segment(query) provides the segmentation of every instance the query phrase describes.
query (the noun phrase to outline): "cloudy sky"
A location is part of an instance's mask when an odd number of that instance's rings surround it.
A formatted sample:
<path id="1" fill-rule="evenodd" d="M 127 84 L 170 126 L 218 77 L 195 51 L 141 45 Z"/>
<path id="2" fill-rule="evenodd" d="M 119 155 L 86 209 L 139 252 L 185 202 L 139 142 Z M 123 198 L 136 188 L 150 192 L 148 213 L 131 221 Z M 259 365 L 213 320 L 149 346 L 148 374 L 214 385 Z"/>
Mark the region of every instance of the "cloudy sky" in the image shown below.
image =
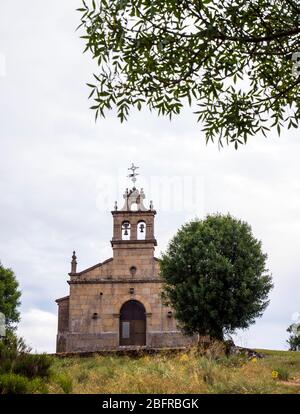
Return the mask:
<path id="1" fill-rule="evenodd" d="M 87 83 L 95 69 L 88 55 L 82 55 L 83 43 L 75 29 L 79 22 L 79 13 L 75 11 L 81 2 L 73 0 L 40 2 L 36 0 L 20 1 L 14 2 L 1 2 L 0 32 L 0 259 L 3 265 L 14 269 L 22 290 L 22 319 L 19 330 L 34 350 L 54 352 L 57 323 L 57 307 L 54 300 L 68 293 L 67 277 L 73 248 L 77 253 L 79 270 L 111 257 L 110 239 L 112 234 L 112 220 L 110 212 L 116 199 L 122 203 L 122 193 L 127 184 L 126 178 L 127 168 L 133 160 L 140 168 L 140 186 L 144 187 L 148 202 L 152 199 L 158 212 L 156 221 L 157 257 L 163 250 L 178 227 L 191 217 L 201 217 L 214 212 L 230 213 L 249 222 L 256 237 L 262 240 L 264 251 L 268 253 L 268 266 L 273 275 L 275 287 L 270 296 L 271 302 L 263 317 L 249 330 L 237 333 L 237 340 L 241 345 L 263 348 L 286 349 L 286 328 L 292 321 L 293 315 L 299 311 L 300 271 L 299 244 L 300 228 L 300 140 L 296 131 L 285 131 L 279 139 L 274 131 L 267 139 L 260 136 L 251 139 L 247 146 L 236 151 L 231 146 L 220 151 L 215 144 L 205 145 L 204 135 L 188 107 L 180 117 L 171 122 L 148 112 L 134 113 L 126 124 L 120 124 L 113 112 L 96 124 L 89 108 Z"/>

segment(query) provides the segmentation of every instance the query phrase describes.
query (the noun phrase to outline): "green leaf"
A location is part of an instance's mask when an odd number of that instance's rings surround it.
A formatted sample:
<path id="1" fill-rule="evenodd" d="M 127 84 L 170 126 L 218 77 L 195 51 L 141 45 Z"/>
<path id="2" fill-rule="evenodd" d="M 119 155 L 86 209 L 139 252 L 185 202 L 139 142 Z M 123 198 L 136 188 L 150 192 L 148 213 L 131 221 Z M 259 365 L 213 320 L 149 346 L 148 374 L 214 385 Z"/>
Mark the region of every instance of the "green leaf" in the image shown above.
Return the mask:
<path id="1" fill-rule="evenodd" d="M 84 2 L 78 10 L 82 13 L 80 26 L 83 31 L 84 51 L 98 63 L 98 75 L 93 75 L 99 84 L 98 88 L 109 93 L 98 97 L 106 108 L 115 107 L 122 122 L 128 118 L 130 107 L 142 108 L 136 98 L 146 98 L 145 107 L 171 119 L 173 114 L 179 114 L 186 98 L 190 107 L 194 98 L 201 111 L 196 112 L 195 122 L 204 123 L 199 127 L 205 131 L 205 139 L 217 143 L 221 148 L 223 142 L 238 148 L 240 143 L 246 143 L 249 136 L 260 131 L 266 137 L 269 123 L 281 134 L 281 128 L 299 127 L 296 117 L 299 112 L 299 85 L 292 74 L 291 60 L 298 34 L 294 22 L 298 21 L 298 10 L 287 3 L 283 14 L 281 2 L 259 2 L 255 8 L 251 2 L 225 2 L 207 1 L 189 2 L 188 7 L 182 2 L 170 0 L 156 2 L 147 0 L 113 2 L 104 0 L 99 3 L 93 0 L 88 5 Z M 119 111 L 120 98 L 126 98 L 127 105 Z M 262 16 L 268 16 L 267 24 L 261 24 Z"/>

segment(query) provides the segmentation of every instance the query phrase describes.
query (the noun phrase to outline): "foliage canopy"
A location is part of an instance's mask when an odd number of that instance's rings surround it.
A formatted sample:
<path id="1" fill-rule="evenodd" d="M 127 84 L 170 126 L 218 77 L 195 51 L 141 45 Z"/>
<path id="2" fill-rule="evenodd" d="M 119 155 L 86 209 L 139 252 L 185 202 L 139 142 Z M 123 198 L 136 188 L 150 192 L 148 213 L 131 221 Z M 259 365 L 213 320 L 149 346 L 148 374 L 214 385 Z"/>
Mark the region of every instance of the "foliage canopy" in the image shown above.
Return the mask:
<path id="1" fill-rule="evenodd" d="M 9 328 L 13 328 L 14 324 L 18 322 L 20 318 L 20 314 L 18 310 L 20 303 L 20 299 L 21 293 L 18 289 L 19 285 L 14 273 L 11 269 L 4 267 L 0 262 L 0 311 L 5 315 L 6 321 L 6 326 Z"/>
<path id="2" fill-rule="evenodd" d="M 261 251 L 261 242 L 254 238 L 250 227 L 247 223 L 236 219 L 229 215 L 211 215 L 203 220 L 195 220 L 183 226 L 172 239 L 166 251 L 162 256 L 160 265 L 161 273 L 164 283 L 163 293 L 166 303 L 174 309 L 174 315 L 185 332 L 189 334 L 209 335 L 213 338 L 222 340 L 225 333 L 233 333 L 236 328 L 247 328 L 261 315 L 268 304 L 268 294 L 272 286 L 271 278 L 265 266 L 267 256 Z"/>
<path id="3" fill-rule="evenodd" d="M 116 106 L 120 121 L 126 120 L 132 107 L 140 110 L 144 106 L 170 117 L 180 113 L 186 101 L 193 107 L 198 120 L 202 122 L 207 141 L 216 139 L 221 146 L 225 142 L 234 144 L 236 148 L 247 141 L 248 137 L 260 132 L 265 135 L 271 127 L 276 127 L 279 134 L 282 126 L 298 128 L 300 112 L 300 29 L 299 25 L 300 5 L 298 0 L 105 0 L 99 1 L 83 1 L 83 6 L 78 9 L 82 14 L 80 27 L 84 28 L 85 51 L 90 51 L 99 66 L 98 73 L 94 74 L 95 82 L 89 84 L 94 101 L 95 117 L 104 116 L 106 111 Z"/>
<path id="4" fill-rule="evenodd" d="M 291 351 L 300 351 L 300 323 L 296 324 L 293 324 L 288 327 L 286 331 L 290 333 L 290 336 L 287 342 L 289 345 Z"/>

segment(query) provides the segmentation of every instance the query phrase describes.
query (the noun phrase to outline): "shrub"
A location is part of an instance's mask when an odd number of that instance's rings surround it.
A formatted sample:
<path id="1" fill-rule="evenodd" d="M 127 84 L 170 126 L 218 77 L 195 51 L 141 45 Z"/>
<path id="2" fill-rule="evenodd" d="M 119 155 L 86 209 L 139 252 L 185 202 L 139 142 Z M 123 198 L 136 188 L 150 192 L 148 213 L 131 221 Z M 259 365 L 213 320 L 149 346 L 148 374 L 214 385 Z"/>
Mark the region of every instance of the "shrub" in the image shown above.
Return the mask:
<path id="1" fill-rule="evenodd" d="M 65 394 L 68 394 L 72 392 L 73 388 L 73 383 L 72 378 L 64 374 L 60 374 L 56 377 L 56 381 L 60 386 Z"/>
<path id="2" fill-rule="evenodd" d="M 30 383 L 28 379 L 26 377 L 12 373 L 6 373 L 8 374 L 4 374 L 0 375 L 0 394 L 24 394 L 29 391 L 30 387 Z"/>
<path id="3" fill-rule="evenodd" d="M 8 372 L 11 371 L 12 361 L 11 359 L 4 356 L 0 349 L 0 374 L 3 374 Z M 1 348 L 1 342 L 0 344 L 0 348 Z"/>
<path id="4" fill-rule="evenodd" d="M 11 349 L 5 342 L 6 341 L 0 341 L 0 372 L 4 373 L 10 371 L 13 359 L 16 358 L 16 354 L 15 350 Z"/>
<path id="5" fill-rule="evenodd" d="M 49 392 L 47 386 L 40 378 L 36 378 L 31 381 L 27 378 L 21 375 L 16 374 L 12 372 L 0 375 L 0 394 L 15 394 L 38 393 L 42 393 L 44 394 Z"/>
<path id="6" fill-rule="evenodd" d="M 47 394 L 48 392 L 48 388 L 46 383 L 40 378 L 35 378 L 29 382 L 28 393 L 36 393 Z"/>
<path id="7" fill-rule="evenodd" d="M 7 373 L 11 371 L 15 360 L 16 360 L 23 355 L 30 352 L 31 348 L 26 345 L 22 337 L 17 337 L 11 330 L 7 330 L 7 334 L 5 338 L 0 342 L 0 373 Z"/>
<path id="8" fill-rule="evenodd" d="M 278 369 L 277 367 L 275 371 L 278 373 L 277 377 L 279 380 L 288 381 L 289 377 L 290 377 L 290 373 L 289 372 L 286 368 L 282 367 L 279 367 Z"/>
<path id="9" fill-rule="evenodd" d="M 52 358 L 45 354 L 21 354 L 14 362 L 12 366 L 12 370 L 17 374 L 23 375 L 29 378 L 40 377 L 46 378 L 50 376 L 50 369 L 52 362 Z"/>
<path id="10" fill-rule="evenodd" d="M 197 359 L 196 368 L 199 377 L 203 379 L 201 380 L 208 385 L 213 385 L 215 381 L 218 376 L 218 367 L 215 361 L 206 357 L 201 357 Z"/>
<path id="11" fill-rule="evenodd" d="M 8 329 L 5 338 L 1 341 L 0 346 L 0 356 L 4 356 L 7 358 L 15 359 L 18 355 L 25 353 L 30 353 L 32 349 L 28 346 L 27 346 L 23 338 L 21 337 L 17 337 L 15 333 L 12 331 Z"/>
<path id="12" fill-rule="evenodd" d="M 227 357 L 222 357 L 217 359 L 216 362 L 219 365 L 229 368 L 238 368 L 243 366 L 248 360 L 245 356 L 241 355 L 231 355 Z"/>

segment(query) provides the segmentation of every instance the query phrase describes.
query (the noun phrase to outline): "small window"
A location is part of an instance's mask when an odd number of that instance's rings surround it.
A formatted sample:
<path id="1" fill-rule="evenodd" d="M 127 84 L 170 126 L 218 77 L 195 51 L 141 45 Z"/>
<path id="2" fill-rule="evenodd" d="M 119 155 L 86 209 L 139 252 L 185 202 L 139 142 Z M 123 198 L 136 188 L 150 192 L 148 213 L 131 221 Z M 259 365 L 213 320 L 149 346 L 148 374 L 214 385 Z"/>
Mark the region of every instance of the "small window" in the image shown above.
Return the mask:
<path id="1" fill-rule="evenodd" d="M 130 240 L 130 222 L 128 221 L 124 221 L 122 224 L 122 240 Z"/>
<path id="2" fill-rule="evenodd" d="M 130 336 L 130 322 L 122 322 L 122 338 L 124 339 L 128 339 Z"/>
<path id="3" fill-rule="evenodd" d="M 140 221 L 139 223 L 138 221 L 137 230 L 137 239 L 140 240 L 145 240 L 146 236 L 146 223 L 144 221 Z"/>
<path id="4" fill-rule="evenodd" d="M 130 273 L 133 277 L 136 273 L 137 269 L 135 266 L 131 266 L 129 270 L 130 270 Z"/>

